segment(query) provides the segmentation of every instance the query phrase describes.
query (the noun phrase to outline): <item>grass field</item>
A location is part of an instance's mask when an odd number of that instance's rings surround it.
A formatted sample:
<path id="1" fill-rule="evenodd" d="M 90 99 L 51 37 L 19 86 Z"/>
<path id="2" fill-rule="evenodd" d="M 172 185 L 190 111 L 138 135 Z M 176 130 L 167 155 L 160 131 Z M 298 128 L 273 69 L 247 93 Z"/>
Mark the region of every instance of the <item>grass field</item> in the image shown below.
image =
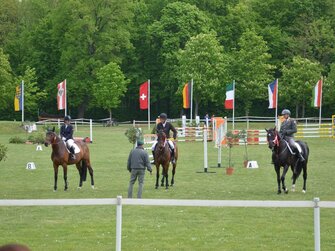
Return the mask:
<path id="1" fill-rule="evenodd" d="M 216 208 L 123 206 L 122 250 L 314 250 L 313 221 L 313 210 L 296 208 Z M 243 168 L 243 147 L 233 147 L 232 153 L 235 170 L 233 176 L 226 176 L 224 168 L 211 168 L 215 173 L 197 173 L 203 170 L 203 144 L 199 142 L 178 143 L 180 157 L 175 178 L 175 187 L 166 190 L 162 188 L 154 189 L 155 175 L 146 174 L 143 198 L 239 200 L 311 200 L 315 197 L 325 200 L 335 201 L 334 139 L 307 139 L 311 152 L 308 168 L 307 194 L 301 193 L 302 185 L 302 177 L 298 179 L 296 192 L 278 195 L 275 173 L 270 162 L 271 151 L 264 145 L 248 147 L 250 159 L 257 160 L 260 168 L 251 170 Z M 23 144 L 17 145 L 7 143 L 9 138 L 15 135 L 26 137 L 26 133 L 19 128 L 18 123 L 0 122 L 0 142 L 8 147 L 8 159 L 4 162 L 0 162 L 0 199 L 83 198 L 114 198 L 118 195 L 127 196 L 129 174 L 126 169 L 126 160 L 132 146 L 124 135 L 126 126 L 108 128 L 94 127 L 94 142 L 90 145 L 91 159 L 95 173 L 96 190 L 92 190 L 87 181 L 81 190 L 77 190 L 79 178 L 76 168 L 71 166 L 68 173 L 69 187 L 67 192 L 63 191 L 64 183 L 60 169 L 57 192 L 53 192 L 53 170 L 50 158 L 51 148 L 43 147 L 43 151 L 35 151 L 36 146 Z M 115 206 L 59 206 L 57 207 L 0 207 L 0 245 L 9 242 L 19 242 L 27 245 L 33 250 L 115 250 Z M 334 234 L 335 230 L 335 210 L 321 208 L 321 250 L 335 250 Z M 209 166 L 217 166 L 217 149 L 209 143 Z M 76 136 L 89 136 L 89 128 L 79 127 Z M 223 167 L 227 165 L 228 148 L 222 148 Z M 26 162 L 35 161 L 37 170 L 25 170 Z M 290 189 L 291 183 L 291 171 L 287 176 L 287 184 Z M 257 128 L 263 128 L 267 125 L 257 124 Z"/>

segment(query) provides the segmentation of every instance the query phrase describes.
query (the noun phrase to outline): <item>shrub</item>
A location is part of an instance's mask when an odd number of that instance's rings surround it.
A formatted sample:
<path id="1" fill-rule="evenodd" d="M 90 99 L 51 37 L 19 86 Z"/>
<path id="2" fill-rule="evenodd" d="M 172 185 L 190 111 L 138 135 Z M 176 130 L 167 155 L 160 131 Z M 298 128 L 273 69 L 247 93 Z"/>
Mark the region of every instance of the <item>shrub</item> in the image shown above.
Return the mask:
<path id="1" fill-rule="evenodd" d="M 35 144 L 42 144 L 44 141 L 44 135 L 41 133 L 37 133 L 39 134 L 35 134 L 29 135 L 28 140 L 29 141 Z"/>
<path id="2" fill-rule="evenodd" d="M 9 139 L 9 143 L 20 144 L 22 144 L 26 142 L 26 140 L 17 136 L 15 136 Z"/>
<path id="3" fill-rule="evenodd" d="M 135 144 L 137 139 L 142 138 L 143 138 L 141 130 L 137 128 L 133 127 L 132 127 L 128 129 L 127 129 L 125 133 L 126 137 L 127 137 L 130 143 Z"/>
<path id="4" fill-rule="evenodd" d="M 6 146 L 2 144 L 0 144 L 0 161 L 5 160 L 7 158 L 6 153 L 7 155 L 7 150 L 8 150 Z"/>

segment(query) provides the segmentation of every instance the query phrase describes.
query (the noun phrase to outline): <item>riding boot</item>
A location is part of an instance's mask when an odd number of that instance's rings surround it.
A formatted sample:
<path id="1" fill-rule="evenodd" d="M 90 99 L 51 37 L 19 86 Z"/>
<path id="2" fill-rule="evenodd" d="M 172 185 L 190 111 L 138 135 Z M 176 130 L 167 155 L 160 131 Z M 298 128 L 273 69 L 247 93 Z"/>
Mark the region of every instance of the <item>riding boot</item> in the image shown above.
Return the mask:
<path id="1" fill-rule="evenodd" d="M 174 164 L 176 163 L 175 158 L 175 149 L 171 149 L 171 163 Z"/>
<path id="2" fill-rule="evenodd" d="M 75 151 L 74 147 L 72 146 L 70 149 L 70 156 L 71 160 L 76 160 Z"/>
<path id="3" fill-rule="evenodd" d="M 149 163 L 154 164 L 155 163 L 154 156 L 154 154 L 155 156 L 154 151 L 152 151 L 153 160 Z"/>
<path id="4" fill-rule="evenodd" d="M 304 162 L 305 160 L 305 159 L 302 155 L 300 151 L 299 150 L 297 154 L 300 162 Z"/>

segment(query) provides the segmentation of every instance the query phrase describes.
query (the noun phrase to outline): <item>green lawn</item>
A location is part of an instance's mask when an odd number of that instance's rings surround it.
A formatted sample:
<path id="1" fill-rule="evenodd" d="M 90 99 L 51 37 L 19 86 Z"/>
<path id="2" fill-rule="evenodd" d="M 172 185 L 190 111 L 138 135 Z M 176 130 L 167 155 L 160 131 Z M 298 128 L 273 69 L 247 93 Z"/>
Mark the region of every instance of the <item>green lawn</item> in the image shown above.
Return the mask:
<path id="1" fill-rule="evenodd" d="M 123 206 L 123 227 L 122 246 L 123 250 L 314 250 L 313 223 L 313 210 L 296 208 L 219 208 Z M 260 168 L 251 170 L 243 168 L 243 147 L 237 146 L 232 149 L 235 172 L 232 176 L 225 176 L 225 168 L 210 168 L 214 173 L 200 173 L 203 169 L 203 144 L 199 142 L 182 142 L 178 143 L 180 156 L 175 179 L 175 187 L 166 190 L 162 188 L 154 190 L 155 176 L 146 175 L 143 198 L 194 199 L 238 200 L 311 200 L 315 197 L 325 200 L 335 201 L 334 168 L 334 139 L 307 139 L 311 152 L 308 169 L 307 194 L 301 193 L 302 185 L 302 177 L 298 179 L 295 193 L 277 195 L 276 176 L 270 161 L 271 152 L 266 145 L 248 147 L 250 159 L 257 160 Z M 69 187 L 67 192 L 63 191 L 64 183 L 60 169 L 57 192 L 53 192 L 53 170 L 50 158 L 51 148 L 43 147 L 43 151 L 35 151 L 36 145 L 20 145 L 8 144 L 9 138 L 15 135 L 26 137 L 26 133 L 19 128 L 17 123 L 0 122 L 0 142 L 8 147 L 8 159 L 4 162 L 0 162 L 0 199 L 83 198 L 114 198 L 118 195 L 127 196 L 129 174 L 126 169 L 126 160 L 132 146 L 124 135 L 126 126 L 108 128 L 94 127 L 93 134 L 94 142 L 90 145 L 91 159 L 95 173 L 96 190 L 92 190 L 87 181 L 81 190 L 77 190 L 79 178 L 76 168 L 71 166 L 68 173 Z M 33 250 L 115 250 L 115 206 L 90 206 L 60 207 L 0 207 L 0 245 L 9 242 L 18 242 L 26 244 Z M 335 228 L 335 210 L 321 208 L 321 250 L 335 250 L 334 236 Z M 208 143 L 209 166 L 217 166 L 217 150 L 212 143 Z M 89 136 L 89 127 L 79 127 L 76 136 Z M 26 162 L 34 161 L 38 169 L 29 171 L 25 169 Z M 223 167 L 227 165 L 228 148 L 222 148 Z M 287 184 L 290 189 L 291 171 L 287 176 Z M 271 125 L 257 124 L 260 130 Z"/>

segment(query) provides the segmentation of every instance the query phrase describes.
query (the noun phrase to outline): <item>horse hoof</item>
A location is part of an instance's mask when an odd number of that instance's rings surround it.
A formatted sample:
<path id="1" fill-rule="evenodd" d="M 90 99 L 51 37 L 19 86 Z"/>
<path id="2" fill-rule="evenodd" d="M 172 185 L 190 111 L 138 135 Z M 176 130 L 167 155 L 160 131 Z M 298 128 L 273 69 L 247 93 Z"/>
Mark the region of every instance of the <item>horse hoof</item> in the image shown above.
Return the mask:
<path id="1" fill-rule="evenodd" d="M 164 184 L 161 184 L 161 187 L 164 187 Z"/>
<path id="2" fill-rule="evenodd" d="M 285 189 L 285 194 L 288 194 L 288 189 Z"/>
<path id="3" fill-rule="evenodd" d="M 57 192 L 56 188 L 55 190 L 54 188 L 53 192 Z"/>
<path id="4" fill-rule="evenodd" d="M 79 190 L 83 187 L 80 186 L 76 188 L 78 189 Z"/>
<path id="5" fill-rule="evenodd" d="M 279 190 L 278 189 L 277 194 L 281 194 L 281 190 Z"/>
<path id="6" fill-rule="evenodd" d="M 155 189 L 158 189 L 158 186 L 155 186 Z"/>
<path id="7" fill-rule="evenodd" d="M 307 190 L 302 190 L 302 194 L 303 192 L 305 195 L 306 191 Z"/>
<path id="8" fill-rule="evenodd" d="M 95 189 L 94 185 L 91 185 L 91 188 L 94 189 Z"/>

